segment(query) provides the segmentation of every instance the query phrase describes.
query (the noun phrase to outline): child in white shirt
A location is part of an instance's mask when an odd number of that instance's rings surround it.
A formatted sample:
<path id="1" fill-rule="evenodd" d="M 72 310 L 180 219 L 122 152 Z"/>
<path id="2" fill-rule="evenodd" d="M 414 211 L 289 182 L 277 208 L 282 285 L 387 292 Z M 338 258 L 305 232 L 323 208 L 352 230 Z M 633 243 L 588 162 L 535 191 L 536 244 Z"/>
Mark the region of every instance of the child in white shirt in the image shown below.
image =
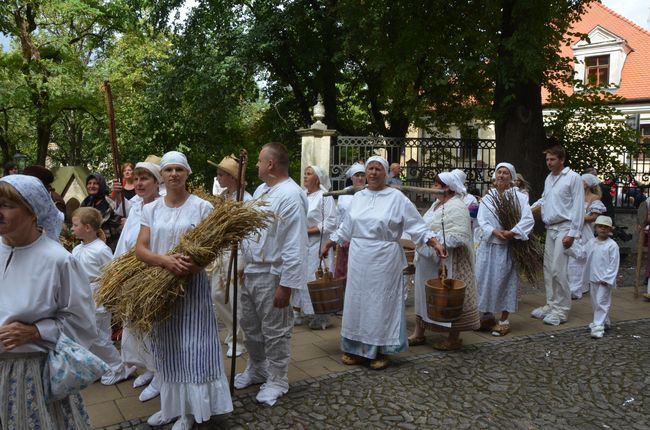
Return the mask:
<path id="1" fill-rule="evenodd" d="M 72 250 L 73 257 L 80 263 L 93 294 L 99 286 L 97 282 L 102 267 L 112 261 L 112 251 L 104 242 L 104 233 L 101 228 L 102 218 L 101 213 L 96 209 L 88 207 L 81 207 L 72 214 L 72 233 L 83 242 Z M 107 363 L 111 370 L 101 377 L 101 383 L 105 385 L 112 385 L 128 378 L 137 369 L 133 367 L 126 367 L 122 361 L 121 356 L 111 341 L 111 314 L 102 306 L 96 306 L 97 338 L 90 348 L 91 352 Z"/>
<path id="2" fill-rule="evenodd" d="M 591 330 L 591 337 L 598 339 L 603 337 L 605 328 L 609 323 L 609 312 L 611 305 L 611 298 L 612 290 L 616 285 L 616 279 L 619 267 L 619 247 L 609 236 L 613 229 L 611 218 L 606 216 L 598 216 L 594 224 L 597 236 L 589 241 L 585 246 L 586 258 L 585 279 L 589 282 L 592 305 L 594 313 L 593 321 L 589 326 Z"/>

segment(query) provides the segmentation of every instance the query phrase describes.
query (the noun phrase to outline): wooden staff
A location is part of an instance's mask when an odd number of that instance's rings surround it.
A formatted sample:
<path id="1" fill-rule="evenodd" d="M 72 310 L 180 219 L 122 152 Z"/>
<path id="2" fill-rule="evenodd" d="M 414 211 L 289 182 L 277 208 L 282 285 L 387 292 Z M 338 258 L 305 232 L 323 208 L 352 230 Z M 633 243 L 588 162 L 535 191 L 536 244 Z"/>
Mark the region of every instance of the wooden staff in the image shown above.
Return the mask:
<path id="1" fill-rule="evenodd" d="M 114 173 L 116 180 L 122 183 L 122 179 L 121 164 L 119 154 L 119 149 L 117 144 L 115 119 L 112 93 L 109 80 L 104 80 L 103 89 L 106 95 L 106 102 L 109 124 L 109 137 L 111 145 L 113 165 L 114 165 Z M 120 203 L 122 208 L 123 216 L 126 216 L 125 207 L 124 196 L 122 192 L 119 193 Z"/>
<path id="2" fill-rule="evenodd" d="M 644 201 L 639 207 L 637 211 L 638 238 L 637 245 L 636 275 L 634 293 L 634 297 L 638 299 L 640 287 L 640 278 L 642 261 L 643 251 L 643 245 L 646 233 L 645 230 L 645 225 L 647 221 L 648 211 L 648 207 Z"/>
<path id="3" fill-rule="evenodd" d="M 233 301 L 232 306 L 233 310 L 232 347 L 230 382 L 230 394 L 234 395 L 234 382 L 236 369 L 237 349 L 237 328 L 238 324 L 237 320 L 238 290 L 238 280 L 239 276 L 238 269 L 238 257 L 237 253 L 238 245 L 236 242 L 232 247 L 229 263 L 229 269 L 227 278 L 226 303 L 228 303 L 230 288 L 230 280 L 232 275 L 233 281 Z M 242 201 L 244 196 L 245 176 L 245 168 L 247 160 L 247 151 L 241 148 L 238 163 L 238 187 L 236 197 L 237 201 Z"/>

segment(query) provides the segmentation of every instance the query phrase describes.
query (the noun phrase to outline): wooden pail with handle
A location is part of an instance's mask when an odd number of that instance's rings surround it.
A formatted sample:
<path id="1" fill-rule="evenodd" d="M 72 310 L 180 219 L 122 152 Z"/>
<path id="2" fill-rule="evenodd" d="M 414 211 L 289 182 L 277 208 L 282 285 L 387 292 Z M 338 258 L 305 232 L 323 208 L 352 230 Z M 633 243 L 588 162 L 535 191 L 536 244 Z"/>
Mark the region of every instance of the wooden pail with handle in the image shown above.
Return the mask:
<path id="1" fill-rule="evenodd" d="M 445 266 L 441 264 L 440 277 L 426 281 L 425 286 L 427 309 L 427 314 L 429 319 L 442 322 L 452 322 L 461 318 L 464 302 L 466 285 L 463 281 L 452 279 L 447 279 Z"/>
<path id="2" fill-rule="evenodd" d="M 321 258 L 320 265 L 316 272 L 316 280 L 308 282 L 308 288 L 315 314 L 329 314 L 343 311 L 346 278 L 334 278 L 332 274 L 326 266 L 323 270 L 323 262 Z"/>
<path id="3" fill-rule="evenodd" d="M 402 272 L 406 275 L 413 275 L 415 272 L 414 260 L 415 254 L 415 244 L 413 241 L 405 239 L 400 239 L 400 244 L 404 252 L 408 265 L 408 267 Z"/>

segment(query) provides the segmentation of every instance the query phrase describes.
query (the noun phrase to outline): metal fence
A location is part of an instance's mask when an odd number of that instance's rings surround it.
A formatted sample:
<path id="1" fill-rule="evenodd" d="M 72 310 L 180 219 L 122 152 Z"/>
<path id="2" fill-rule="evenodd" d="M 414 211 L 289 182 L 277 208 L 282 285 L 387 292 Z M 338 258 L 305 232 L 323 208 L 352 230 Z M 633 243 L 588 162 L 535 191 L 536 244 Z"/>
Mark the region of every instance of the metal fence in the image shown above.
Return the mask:
<path id="1" fill-rule="evenodd" d="M 643 152 L 636 154 L 627 153 L 617 156 L 620 166 L 615 172 L 598 172 L 605 185 L 609 186 L 610 194 L 614 207 L 619 208 L 636 209 L 641 202 L 644 202 L 650 191 L 650 156 L 646 156 Z M 646 150 L 650 148 L 650 143 L 644 144 Z"/>
<path id="2" fill-rule="evenodd" d="M 469 191 L 482 195 L 487 192 L 496 162 L 496 144 L 494 140 L 478 139 L 430 138 L 394 138 L 363 136 L 337 136 L 331 147 L 330 172 L 333 188 L 337 190 L 345 187 L 347 183 L 345 175 L 346 170 L 357 161 L 364 161 L 372 155 L 380 155 L 399 162 L 401 167 L 401 178 L 406 186 L 430 187 L 436 174 L 458 168 L 464 170 L 467 176 L 466 182 Z M 431 199 L 431 194 L 407 193 L 412 201 L 419 207 L 427 206 Z"/>
<path id="3" fill-rule="evenodd" d="M 338 190 L 350 184 L 345 176 L 346 170 L 357 161 L 364 161 L 372 155 L 380 155 L 399 162 L 401 167 L 401 178 L 406 186 L 430 187 L 434 178 L 438 173 L 458 168 L 464 170 L 467 176 L 466 183 L 468 191 L 483 196 L 491 185 L 491 178 L 496 162 L 496 140 L 483 139 L 429 138 L 392 138 L 368 136 L 338 136 L 332 142 L 330 158 L 330 173 L 333 189 Z M 617 208 L 634 209 L 650 192 L 650 156 L 626 153 L 619 156 L 620 168 L 613 172 L 599 172 L 599 175 L 609 187 L 613 205 Z M 431 200 L 431 194 L 407 193 L 410 199 L 420 207 L 426 206 Z"/>

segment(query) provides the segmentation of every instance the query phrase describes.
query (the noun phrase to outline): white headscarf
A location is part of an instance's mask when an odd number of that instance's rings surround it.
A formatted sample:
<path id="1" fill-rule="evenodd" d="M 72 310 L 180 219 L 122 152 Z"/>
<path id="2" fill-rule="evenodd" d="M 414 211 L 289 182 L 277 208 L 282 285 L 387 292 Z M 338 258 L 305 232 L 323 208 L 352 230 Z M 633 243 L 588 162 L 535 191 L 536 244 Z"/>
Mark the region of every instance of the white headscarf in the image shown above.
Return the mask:
<path id="1" fill-rule="evenodd" d="M 159 185 L 162 183 L 162 179 L 160 173 L 160 166 L 156 164 L 149 162 L 138 162 L 135 166 L 136 170 L 138 168 L 142 168 L 147 170 L 148 171 L 153 175 Z"/>
<path id="2" fill-rule="evenodd" d="M 176 151 L 169 151 L 163 155 L 161 160 L 160 165 L 161 170 L 165 168 L 167 165 L 179 165 L 187 170 L 190 175 L 192 171 L 187 161 L 186 157 L 183 153 Z"/>
<path id="3" fill-rule="evenodd" d="M 450 172 L 454 174 L 455 174 L 463 184 L 465 183 L 467 174 L 462 170 L 460 169 L 455 169 Z"/>
<path id="4" fill-rule="evenodd" d="M 31 176 L 18 174 L 2 177 L 0 180 L 6 182 L 15 188 L 16 190 L 27 203 L 34 213 L 37 219 L 37 225 L 43 229 L 49 237 L 58 242 L 64 218 L 63 213 L 58 210 L 54 204 L 50 194 L 45 188 L 40 180 Z"/>
<path id="5" fill-rule="evenodd" d="M 320 189 L 326 192 L 330 190 L 331 186 L 330 178 L 324 169 L 318 166 L 311 165 L 307 167 L 312 169 L 318 178 L 320 183 Z"/>
<path id="6" fill-rule="evenodd" d="M 365 168 L 363 164 L 359 163 L 354 163 L 345 173 L 345 174 L 347 178 L 351 178 L 356 174 L 361 172 L 365 173 Z"/>
<path id="7" fill-rule="evenodd" d="M 390 178 L 389 177 L 389 165 L 387 160 L 380 156 L 377 155 L 369 157 L 365 164 L 365 169 L 367 169 L 369 164 L 372 162 L 379 162 L 383 167 L 385 171 L 386 175 L 386 181 L 387 183 Z"/>
<path id="8" fill-rule="evenodd" d="M 582 180 L 591 188 L 599 184 L 600 180 L 596 176 L 592 174 L 587 173 L 582 175 L 581 176 Z"/>
<path id="9" fill-rule="evenodd" d="M 496 179 L 496 173 L 499 168 L 504 167 L 508 169 L 510 173 L 511 177 L 511 182 L 513 182 L 517 180 L 517 176 L 515 168 L 512 164 L 505 162 L 501 162 L 496 166 L 492 176 L 492 179 Z"/>
<path id="10" fill-rule="evenodd" d="M 438 176 L 442 182 L 446 185 L 454 192 L 458 194 L 463 194 L 466 192 L 465 188 L 458 175 L 451 172 L 442 172 L 438 174 Z"/>

